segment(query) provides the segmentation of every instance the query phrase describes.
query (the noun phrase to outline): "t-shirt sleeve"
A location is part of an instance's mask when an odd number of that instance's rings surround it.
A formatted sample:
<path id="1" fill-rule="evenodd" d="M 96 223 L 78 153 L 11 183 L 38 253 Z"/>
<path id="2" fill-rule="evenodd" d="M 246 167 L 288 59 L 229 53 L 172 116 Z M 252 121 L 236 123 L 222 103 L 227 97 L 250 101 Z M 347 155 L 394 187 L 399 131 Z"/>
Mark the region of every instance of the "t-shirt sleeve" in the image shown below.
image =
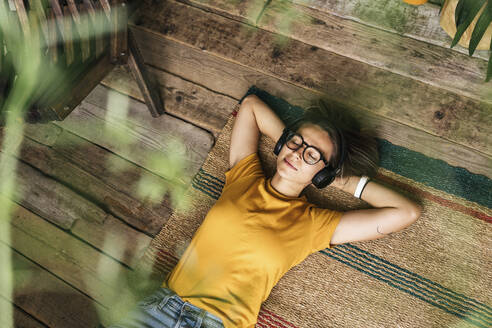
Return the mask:
<path id="1" fill-rule="evenodd" d="M 245 157 L 235 164 L 235 166 L 225 172 L 226 181 L 225 184 L 227 185 L 232 183 L 236 181 L 241 178 L 251 176 L 260 176 L 264 175 L 263 169 L 257 151 Z"/>
<path id="2" fill-rule="evenodd" d="M 334 232 L 336 228 L 340 221 L 343 212 L 327 209 L 315 207 L 311 207 L 312 231 L 312 247 L 311 252 L 313 253 L 322 250 L 326 248 L 333 248 L 334 246 L 330 244 L 331 239 Z"/>

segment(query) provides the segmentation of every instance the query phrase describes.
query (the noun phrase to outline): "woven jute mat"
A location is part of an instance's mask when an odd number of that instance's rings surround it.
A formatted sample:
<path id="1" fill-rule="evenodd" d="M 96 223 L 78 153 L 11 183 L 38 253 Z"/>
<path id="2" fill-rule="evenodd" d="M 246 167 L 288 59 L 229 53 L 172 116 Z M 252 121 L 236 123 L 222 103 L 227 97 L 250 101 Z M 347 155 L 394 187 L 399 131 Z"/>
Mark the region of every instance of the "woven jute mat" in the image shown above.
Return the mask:
<path id="1" fill-rule="evenodd" d="M 386 142 L 381 157 L 385 166 L 379 169 L 378 181 L 391 186 L 423 205 L 423 214 L 417 222 L 402 231 L 377 240 L 344 244 L 309 255 L 305 260 L 287 272 L 272 290 L 270 296 L 263 304 L 258 317 L 257 327 L 454 327 L 492 327 L 492 240 L 490 198 L 486 191 L 490 185 L 489 179 L 450 167 L 436 160 L 420 158 L 418 154 Z M 228 168 L 228 153 L 232 126 L 235 116 L 231 115 L 220 136 L 186 194 L 191 207 L 186 211 L 176 211 L 153 241 L 139 263 L 139 269 L 152 271 L 163 281 L 179 260 L 208 211 L 220 195 L 225 179 L 224 173 Z M 310 185 L 305 192 L 308 200 L 323 207 L 345 210 L 368 207 L 364 202 L 332 187 L 320 191 Z M 258 152 L 266 174 L 270 177 L 274 172 L 275 159 L 273 152 L 274 142 L 262 136 Z M 436 188 L 431 182 L 446 169 L 469 182 L 479 181 L 472 191 L 452 191 L 453 181 L 441 179 Z M 292 110 L 285 108 L 276 112 L 285 119 Z M 396 173 L 391 167 L 407 170 Z M 451 191 L 443 191 L 447 185 Z M 485 188 L 485 192 L 476 189 Z"/>

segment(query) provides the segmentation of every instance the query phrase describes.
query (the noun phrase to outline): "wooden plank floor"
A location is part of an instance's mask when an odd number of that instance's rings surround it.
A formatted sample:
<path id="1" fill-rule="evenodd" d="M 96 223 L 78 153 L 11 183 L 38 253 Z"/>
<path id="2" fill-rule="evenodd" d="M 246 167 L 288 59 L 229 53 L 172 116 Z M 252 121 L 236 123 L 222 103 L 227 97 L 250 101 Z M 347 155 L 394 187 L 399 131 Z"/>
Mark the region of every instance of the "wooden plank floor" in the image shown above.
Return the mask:
<path id="1" fill-rule="evenodd" d="M 3 302 L 11 301 L 15 306 L 16 326 L 81 327 L 96 327 L 101 323 L 107 323 L 112 314 L 110 310 L 128 294 L 127 300 L 131 300 L 133 288 L 139 285 L 133 268 L 149 243 L 169 217 L 175 205 L 166 193 L 153 190 L 150 186 L 186 187 L 193 175 L 201 165 L 213 144 L 213 135 L 208 131 L 167 114 L 153 119 L 146 107 L 139 101 L 128 99 L 127 117 L 120 112 L 109 116 L 112 91 L 100 84 L 64 122 L 26 126 L 25 135 L 18 154 L 16 187 L 10 201 L 13 209 L 9 238 L 0 239 L 2 250 L 11 250 L 14 270 L 14 295 L 1 295 Z M 178 138 L 184 141 L 182 162 L 171 164 L 185 168 L 186 172 L 178 172 L 181 178 L 171 184 L 167 171 L 160 171 L 154 163 L 160 163 L 158 156 L 177 151 L 169 141 Z M 122 142 L 114 126 L 121 127 L 123 133 L 136 134 L 130 141 Z"/>
<path id="2" fill-rule="evenodd" d="M 438 26 L 438 5 L 429 3 L 419 8 L 395 1 L 385 5 L 369 0 L 347 1 L 242 1 L 240 5 L 225 1 L 193 0 L 145 1 L 131 26 L 151 75 L 158 83 L 167 113 L 159 118 L 152 118 L 127 67 L 117 67 L 64 121 L 27 127 L 19 155 L 15 193 L 11 198 L 13 213 L 11 237 L 0 241 L 0 247 L 13 255 L 14 295 L 0 295 L 1 304 L 12 304 L 16 327 L 95 327 L 109 324 L 116 313 L 159 283 L 137 275 L 134 269 L 143 251 L 172 213 L 175 203 L 160 187 L 172 181 L 185 189 L 204 160 L 234 107 L 251 85 L 255 85 L 298 106 L 307 106 L 312 99 L 325 96 L 350 109 L 364 124 L 391 142 L 492 178 L 492 155 L 490 126 L 492 122 L 492 82 L 484 83 L 487 52 L 482 51 L 469 58 L 462 47 L 448 48 L 451 40 Z M 159 167 L 169 153 L 181 153 L 189 164 L 182 172 Z M 179 147 L 169 140 L 182 140 L 185 146 Z M 384 19 L 390 10 L 394 20 Z M 141 185 L 153 186 L 150 192 Z"/>

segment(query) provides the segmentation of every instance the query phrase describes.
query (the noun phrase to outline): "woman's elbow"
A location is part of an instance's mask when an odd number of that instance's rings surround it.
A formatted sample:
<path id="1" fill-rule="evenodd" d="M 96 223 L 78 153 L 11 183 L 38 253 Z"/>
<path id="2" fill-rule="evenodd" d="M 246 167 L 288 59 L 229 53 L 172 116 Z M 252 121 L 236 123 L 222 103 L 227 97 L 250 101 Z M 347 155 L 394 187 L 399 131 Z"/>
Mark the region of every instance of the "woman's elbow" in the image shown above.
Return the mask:
<path id="1" fill-rule="evenodd" d="M 408 204 L 399 208 L 397 217 L 399 218 L 395 221 L 397 221 L 399 225 L 399 230 L 402 230 L 406 228 L 416 222 L 419 218 L 421 214 L 421 206 L 413 202 L 412 202 Z"/>
<path id="2" fill-rule="evenodd" d="M 409 222 L 413 223 L 417 221 L 421 215 L 421 206 L 415 203 L 412 204 L 412 205 L 408 207 L 405 211 L 405 216 Z"/>
<path id="3" fill-rule="evenodd" d="M 416 204 L 411 205 L 413 206 L 408 206 L 404 208 L 400 208 L 399 215 L 398 213 L 398 218 L 395 222 L 394 228 L 394 232 L 401 231 L 405 229 L 410 226 L 417 221 L 420 216 L 421 212 L 421 207 Z"/>

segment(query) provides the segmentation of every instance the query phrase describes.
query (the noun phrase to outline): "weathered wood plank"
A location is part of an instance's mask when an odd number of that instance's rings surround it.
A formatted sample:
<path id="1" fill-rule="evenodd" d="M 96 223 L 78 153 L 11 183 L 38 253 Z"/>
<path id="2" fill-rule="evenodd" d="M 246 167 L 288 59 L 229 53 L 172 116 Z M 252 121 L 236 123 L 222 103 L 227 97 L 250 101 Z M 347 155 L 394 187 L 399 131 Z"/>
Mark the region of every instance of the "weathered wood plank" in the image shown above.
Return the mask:
<path id="1" fill-rule="evenodd" d="M 4 308 L 4 306 L 8 306 L 12 307 L 13 313 L 13 327 L 20 328 L 46 328 L 49 326 L 44 325 L 12 303 L 4 298 L 0 295 L 0 308 Z M 1 327 L 9 328 L 12 327 L 10 319 L 3 313 L 0 317 L 0 321 Z"/>
<path id="2" fill-rule="evenodd" d="M 207 11 L 216 13 L 231 19 L 237 20 L 254 26 L 263 9 L 270 0 L 234 0 L 230 1 L 216 0 L 178 0 L 181 2 L 189 4 L 195 7 L 203 9 Z M 151 1 L 147 1 L 148 3 L 152 3 Z"/>
<path id="3" fill-rule="evenodd" d="M 99 249 L 101 249 L 107 254 L 132 268 L 134 268 L 145 250 L 150 243 L 152 239 L 148 236 L 130 227 L 109 214 L 107 218 L 103 223 L 95 223 L 84 220 L 77 220 L 72 229 L 72 233 Z"/>
<path id="4" fill-rule="evenodd" d="M 50 146 L 54 145 L 56 141 L 60 135 L 63 131 L 63 129 L 51 123 L 40 123 L 36 124 L 26 124 L 24 127 L 24 131 L 26 135 L 35 140 L 45 145 Z"/>
<path id="5" fill-rule="evenodd" d="M 158 83 L 161 96 L 164 100 L 166 112 L 185 120 L 212 132 L 215 138 L 217 138 L 234 108 L 237 103 L 237 99 L 232 98 L 225 94 L 221 94 L 202 86 L 150 66 L 147 67 L 148 72 Z M 100 83 L 139 100 L 144 101 L 136 82 L 132 79 L 131 75 L 125 67 L 118 67 L 105 77 Z M 205 78 L 216 79 L 215 73 L 210 73 L 209 70 L 204 68 L 204 70 L 196 73 L 202 74 Z"/>
<path id="6" fill-rule="evenodd" d="M 336 53 L 351 58 L 406 76 L 482 101 L 492 102 L 492 94 L 489 83 L 484 83 L 487 61 L 452 51 L 447 47 L 437 46 L 381 29 L 365 25 L 353 20 L 341 18 L 329 13 L 311 7 L 316 6 L 317 2 L 311 5 L 293 3 L 289 1 L 279 2 L 269 2 L 256 25 L 257 26 L 275 33 L 283 34 L 289 37 Z M 213 10 L 218 6 L 223 11 L 232 10 L 227 2 L 219 4 L 213 1 L 195 1 L 178 1 Z M 414 15 L 419 15 L 421 11 L 400 1 L 395 5 L 393 1 L 391 5 L 404 13 L 410 12 Z M 382 9 L 372 2 L 368 7 Z M 436 16 L 427 19 L 440 19 Z M 339 10 L 348 10 L 345 7 Z M 405 58 L 404 62 L 399 58 Z"/>
<path id="7" fill-rule="evenodd" d="M 157 234 L 170 216 L 171 210 L 169 199 L 165 196 L 160 203 L 153 203 L 135 192 L 138 182 L 142 179 L 159 184 L 166 184 L 165 180 L 125 160 L 102 148 L 66 131 L 61 131 L 58 139 L 54 139 L 53 135 L 62 129 L 53 124 L 39 124 L 26 127 L 25 134 L 37 142 L 28 139 L 23 142 L 19 156 L 23 160 L 48 175 L 68 186 L 75 192 L 82 195 L 101 206 L 109 213 L 118 217 L 141 231 L 153 236 Z M 112 165 L 121 169 L 119 170 L 111 170 Z M 44 142 L 50 143 L 54 147 L 47 147 Z M 94 225 L 101 226 L 94 221 Z"/>
<path id="8" fill-rule="evenodd" d="M 14 311 L 14 327 L 19 328 L 50 328 L 47 326 L 43 325 L 38 321 L 37 321 L 32 317 L 20 310 L 16 309 Z"/>
<path id="9" fill-rule="evenodd" d="M 316 9 L 286 2 L 281 7 L 274 2 L 267 6 L 257 26 L 272 32 L 285 35 L 289 37 L 326 50 L 405 76 L 481 101 L 492 103 L 492 82 L 484 83 L 487 67 L 487 61 L 456 52 L 445 48 L 358 23 L 351 20 L 341 18 Z M 295 13 L 295 19 L 290 20 L 288 30 L 283 28 L 287 13 Z"/>
<path id="10" fill-rule="evenodd" d="M 135 28 L 141 47 L 145 53 L 148 63 L 152 65 L 160 65 L 163 70 L 153 69 L 154 74 L 178 76 L 199 86 L 205 85 L 219 95 L 239 100 L 252 84 L 273 94 L 284 99 L 294 105 L 304 107 L 308 105 L 310 101 L 319 97 L 319 93 L 295 85 L 239 64 L 229 62 L 215 56 L 162 37 L 155 33 Z M 443 160 L 451 165 L 464 167 L 474 173 L 483 174 L 492 178 L 491 165 L 491 158 L 471 148 L 457 144 L 376 114 L 370 115 L 367 111 L 354 108 L 353 112 L 363 118 L 369 117 L 373 119 L 362 119 L 361 124 L 380 132 L 382 137 L 393 143 L 422 153 L 430 157 Z M 130 76 L 121 71 L 116 79 L 109 82 L 114 85 L 121 90 L 128 90 Z M 209 115 L 214 116 L 229 115 L 231 106 L 224 107 L 203 106 L 203 110 Z M 209 97 L 205 94 L 198 92 L 191 97 L 196 104 L 208 101 Z M 202 124 L 203 119 L 197 117 L 197 124 Z M 180 93 L 181 89 L 175 88 L 174 93 Z M 188 115 L 195 115 L 196 111 L 190 111 Z M 183 96 L 187 101 L 190 97 Z M 202 95 L 206 96 L 205 100 Z"/>
<path id="11" fill-rule="evenodd" d="M 12 203 L 11 228 L 11 240 L 0 239 L 0 242 L 6 243 L 13 248 L 20 254 L 34 262 L 44 269 L 82 293 L 108 311 L 100 313 L 102 323 L 112 322 L 120 317 L 122 313 L 126 313 L 140 299 L 151 291 L 159 287 L 162 282 L 159 278 L 149 276 L 149 273 L 142 271 L 135 272 L 68 233 L 60 229 L 24 208 Z"/>
<path id="12" fill-rule="evenodd" d="M 106 309 L 83 293 L 61 280 L 32 261 L 12 250 L 12 259 L 14 274 L 14 285 L 13 298 L 11 301 L 25 312 L 18 310 L 14 313 L 15 327 L 27 327 L 31 328 L 44 327 L 58 328 L 73 327 L 91 327 L 96 328 L 100 319 L 100 313 L 105 313 Z M 8 251 L 11 249 L 1 242 L 0 247 Z M 37 320 L 35 320 L 28 315 L 34 316 Z M 0 297 L 0 302 L 4 299 Z"/>
<path id="13" fill-rule="evenodd" d="M 54 123 L 65 129 L 106 148 L 162 177 L 175 180 L 184 184 L 189 184 L 193 176 L 202 164 L 213 144 L 213 136 L 206 131 L 169 115 L 163 115 L 157 118 L 153 118 L 144 104 L 128 97 L 128 116 L 122 108 L 123 104 L 116 105 L 112 110 L 108 110 L 106 103 L 109 93 L 109 89 L 98 85 L 77 108 L 73 113 L 62 122 Z M 181 167 L 165 166 L 167 157 L 182 155 L 185 162 L 180 162 Z M 174 143 L 180 140 L 184 143 L 184 148 L 176 147 Z M 181 168 L 182 168 L 182 175 L 175 176 Z M 156 161 L 161 161 L 160 165 L 155 165 Z M 116 134 L 107 133 L 116 130 Z"/>
<path id="14" fill-rule="evenodd" d="M 468 49 L 456 44 L 451 50 L 450 46 L 452 39 L 440 26 L 439 5 L 428 3 L 418 6 L 409 5 L 401 1 L 384 0 L 380 1 L 360 0 L 292 0 L 293 3 L 305 6 L 368 25 L 426 42 L 444 47 L 452 51 L 468 54 Z M 489 57 L 489 51 L 476 51 L 473 56 L 487 60 Z"/>
<path id="15" fill-rule="evenodd" d="M 319 92 L 352 108 L 368 111 L 478 150 L 490 156 L 491 152 L 492 136 L 487 132 L 492 120 L 492 105 L 481 102 L 378 68 L 311 46 L 299 41 L 280 37 L 270 32 L 254 28 L 220 16 L 203 12 L 183 4 L 170 1 L 164 1 L 142 10 L 142 25 L 134 29 L 153 31 L 155 40 L 164 37 L 173 39 L 196 48 L 202 48 L 215 55 L 279 78 L 301 87 Z M 155 52 L 156 46 L 138 36 L 145 61 L 161 69 L 163 64 L 162 51 Z M 180 29 L 169 29 L 170 25 L 180 26 Z M 285 43 L 276 42 L 275 38 L 280 38 Z M 204 29 L 210 33 L 201 33 Z"/>
<path id="16" fill-rule="evenodd" d="M 77 219 L 83 219 L 95 222 L 103 222 L 107 214 L 100 208 L 94 204 L 88 201 L 67 187 L 45 176 L 39 171 L 20 161 L 17 161 L 16 182 L 13 192 L 12 199 L 37 214 L 65 229 L 69 230 Z"/>
<path id="17" fill-rule="evenodd" d="M 11 223 L 11 241 L 9 245 L 25 256 L 38 264 L 78 290 L 82 292 L 104 306 L 111 306 L 121 295 L 125 286 L 107 277 L 102 273 L 119 273 L 123 275 L 128 275 L 130 270 L 107 256 L 99 252 L 92 247 L 77 239 L 24 208 L 20 206 L 14 205 Z"/>
<path id="18" fill-rule="evenodd" d="M 137 222 L 137 227 L 150 234 L 155 234 L 159 231 L 167 217 L 162 217 L 157 213 L 146 208 L 146 204 L 127 195 L 119 190 L 105 184 L 99 179 L 71 162 L 61 154 L 46 146 L 35 142 L 29 139 L 24 139 L 19 156 L 22 160 L 37 168 L 44 174 L 53 177 L 65 185 L 69 185 L 75 192 L 85 195 L 118 214 L 124 216 L 128 222 Z M 125 247 L 116 249 L 112 248 L 105 249 L 106 253 L 121 262 L 133 267 L 141 255 L 143 250 L 150 242 L 151 238 L 145 234 L 132 228 L 111 215 L 104 214 L 104 219 L 99 221 L 89 220 L 82 217 L 76 220 L 71 228 L 72 233 L 99 249 L 103 248 L 105 242 L 126 241 Z M 133 208 L 133 211 L 121 211 L 122 208 Z M 163 214 L 169 215 L 170 211 L 167 207 Z M 91 157 L 92 152 L 86 152 L 87 156 Z M 38 125 L 38 130 L 42 129 L 43 125 Z M 64 206 L 60 206 L 60 210 L 64 210 Z M 55 126 L 46 124 L 45 126 L 52 126 L 59 129 Z"/>
<path id="19" fill-rule="evenodd" d="M 104 250 L 108 254 L 119 261 L 131 267 L 135 266 L 144 249 L 150 242 L 151 238 L 143 233 L 136 230 L 112 216 L 107 214 L 92 202 L 82 199 L 83 206 L 79 205 L 81 194 L 91 199 L 95 199 L 101 206 L 110 208 L 118 214 L 123 214 L 129 222 L 138 222 L 137 226 L 148 233 L 157 234 L 167 218 L 147 209 L 143 201 L 137 200 L 105 184 L 99 179 L 71 162 L 47 146 L 35 142 L 26 138 L 20 148 L 19 157 L 30 165 L 19 162 L 18 175 L 21 179 L 22 190 L 29 195 L 22 197 L 21 204 L 41 216 L 46 216 L 47 219 L 56 223 L 66 229 L 70 229 L 72 233 L 99 249 L 103 249 L 106 241 L 112 243 L 123 241 L 128 242 L 118 248 L 110 247 Z M 91 216 L 91 208 L 97 208 L 98 220 Z M 52 204 L 53 200 L 68 197 L 68 201 Z M 121 206 L 134 209 L 128 218 L 129 211 L 122 211 Z M 58 220 L 70 220 L 65 224 L 59 224 Z M 82 208 L 72 216 L 72 210 Z M 171 214 L 167 207 L 163 209 L 167 210 L 163 214 Z M 42 130 L 43 125 L 37 125 L 37 130 Z M 59 128 L 53 125 L 45 124 L 54 127 L 55 132 Z M 32 135 L 44 135 L 38 131 Z M 46 212 L 54 209 L 55 214 Z M 35 127 L 29 127 L 27 134 Z M 87 156 L 91 157 L 91 152 L 86 152 Z M 47 176 L 53 177 L 59 181 L 48 178 Z M 73 190 L 66 187 L 70 186 Z"/>
<path id="20" fill-rule="evenodd" d="M 1 327 L 9 328 L 13 327 L 32 328 L 46 328 L 47 326 L 41 323 L 18 307 L 14 304 L 7 300 L 0 294 L 0 308 L 10 307 L 12 310 L 13 319 L 7 317 L 6 313 L 2 313 L 2 316 L 0 316 L 0 323 Z"/>

